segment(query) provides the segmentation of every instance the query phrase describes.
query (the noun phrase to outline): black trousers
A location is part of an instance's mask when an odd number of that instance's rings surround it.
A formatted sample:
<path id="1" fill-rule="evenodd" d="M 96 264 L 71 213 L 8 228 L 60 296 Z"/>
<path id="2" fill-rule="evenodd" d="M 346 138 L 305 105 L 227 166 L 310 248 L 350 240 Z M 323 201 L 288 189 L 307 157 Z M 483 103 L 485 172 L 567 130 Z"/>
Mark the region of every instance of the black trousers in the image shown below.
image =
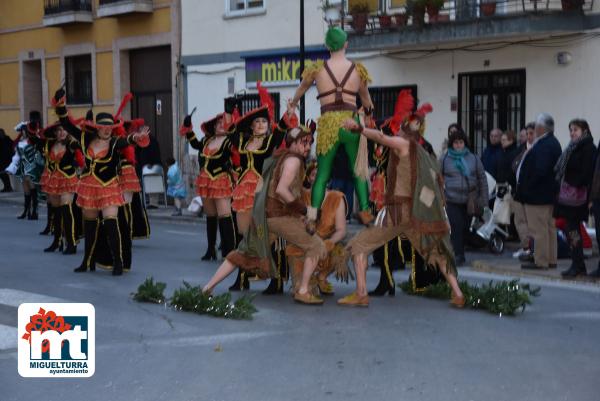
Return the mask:
<path id="1" fill-rule="evenodd" d="M 8 191 L 12 191 L 12 187 L 10 181 L 10 179 L 7 173 L 5 172 L 0 172 L 0 180 L 2 181 L 3 185 L 3 190 Z"/>
<path id="2" fill-rule="evenodd" d="M 466 204 L 447 203 L 446 208 L 451 228 L 451 241 L 456 257 L 464 257 L 465 238 L 467 234 L 469 223 Z"/>

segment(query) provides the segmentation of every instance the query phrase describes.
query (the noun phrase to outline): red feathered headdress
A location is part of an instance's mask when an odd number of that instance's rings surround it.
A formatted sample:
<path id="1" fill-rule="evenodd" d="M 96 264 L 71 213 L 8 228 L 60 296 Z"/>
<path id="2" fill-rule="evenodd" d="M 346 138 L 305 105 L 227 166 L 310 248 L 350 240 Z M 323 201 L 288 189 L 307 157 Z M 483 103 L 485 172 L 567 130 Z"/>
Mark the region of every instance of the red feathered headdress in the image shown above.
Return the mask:
<path id="1" fill-rule="evenodd" d="M 269 94 L 266 88 L 261 85 L 261 81 L 257 81 L 257 88 L 261 104 L 261 106 L 267 106 L 268 109 L 269 121 L 272 125 L 273 121 L 274 123 L 275 104 L 272 98 Z"/>
<path id="2" fill-rule="evenodd" d="M 407 117 L 409 117 L 413 110 L 414 110 L 415 102 L 414 98 L 410 89 L 402 89 L 399 93 L 395 106 L 394 111 L 394 115 L 386 121 L 383 125 L 388 125 L 393 133 L 396 134 Z"/>

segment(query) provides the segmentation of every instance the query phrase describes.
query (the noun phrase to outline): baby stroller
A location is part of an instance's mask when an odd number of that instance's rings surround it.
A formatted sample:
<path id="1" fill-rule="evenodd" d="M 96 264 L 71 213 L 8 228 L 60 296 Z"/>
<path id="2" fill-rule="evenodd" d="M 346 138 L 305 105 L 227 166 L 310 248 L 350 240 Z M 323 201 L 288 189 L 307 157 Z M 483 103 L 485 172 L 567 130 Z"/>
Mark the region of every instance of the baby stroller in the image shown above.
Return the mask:
<path id="1" fill-rule="evenodd" d="M 496 183 L 492 176 L 486 172 L 488 183 L 488 188 L 491 189 L 490 194 L 490 198 L 496 197 L 493 211 L 486 206 L 481 217 L 475 216 L 471 217 L 471 223 L 469 228 L 470 240 L 469 242 L 476 247 L 481 248 L 487 246 L 490 251 L 495 254 L 500 254 L 504 251 L 505 241 L 509 235 L 507 231 L 500 227 L 500 224 L 510 224 L 510 200 L 511 198 L 509 185 L 505 184 L 496 185 Z"/>

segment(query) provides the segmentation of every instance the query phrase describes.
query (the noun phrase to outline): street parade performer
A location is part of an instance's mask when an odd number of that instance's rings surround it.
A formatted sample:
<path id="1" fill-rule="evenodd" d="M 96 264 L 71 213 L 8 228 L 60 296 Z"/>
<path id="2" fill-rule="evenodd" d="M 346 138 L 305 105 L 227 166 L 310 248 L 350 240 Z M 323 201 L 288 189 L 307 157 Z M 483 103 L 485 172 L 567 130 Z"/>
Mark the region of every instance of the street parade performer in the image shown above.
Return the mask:
<path id="1" fill-rule="evenodd" d="M 365 67 L 360 63 L 352 62 L 346 58 L 347 34 L 338 27 L 330 27 L 326 34 L 325 43 L 330 52 L 330 60 L 309 63 L 302 74 L 302 81 L 292 101 L 295 107 L 306 91 L 316 82 L 321 106 L 321 115 L 318 121 L 317 153 L 318 171 L 311 198 L 312 207 L 320 208 L 322 203 L 338 149 L 342 146 L 348 157 L 354 180 L 354 188 L 357 194 L 360 210 L 357 216 L 362 223 L 367 225 L 373 221 L 373 217 L 369 211 L 368 168 L 368 152 L 366 139 L 351 133 L 342 126 L 344 120 L 352 117 L 357 110 L 356 99 L 358 94 L 367 116 L 367 123 L 370 123 L 373 106 L 368 89 L 368 84 L 371 79 Z"/>
<path id="2" fill-rule="evenodd" d="M 321 209 L 321 214 L 316 227 L 316 233 L 324 242 L 328 253 L 327 257 L 319 261 L 318 265 L 309 284 L 309 290 L 316 296 L 334 294 L 333 287 L 328 280 L 328 276 L 335 272 L 336 277 L 347 282 L 348 276 L 347 260 L 343 242 L 347 230 L 346 217 L 348 206 L 345 196 L 342 192 L 334 190 L 327 190 Z M 293 291 L 294 295 L 299 289 L 303 272 L 304 261 L 302 249 L 292 244 L 287 244 L 286 251 L 292 273 Z M 304 185 L 303 197 L 306 204 L 310 204 L 311 190 L 316 176 L 317 162 L 308 163 Z"/>
<path id="3" fill-rule="evenodd" d="M 275 120 L 275 103 L 265 88 L 258 81 L 257 85 L 261 106 L 247 112 L 233 124 L 230 130 L 230 137 L 234 147 L 234 154 L 238 160 L 233 162 L 234 167 L 238 165 L 239 176 L 232 194 L 232 208 L 236 213 L 237 225 L 240 241 L 250 225 L 251 221 L 255 195 L 263 180 L 262 173 L 264 162 L 282 145 L 288 129 L 298 125 L 298 121 L 290 102 L 288 100 L 287 109 L 277 124 Z M 274 246 L 273 252 L 281 254 L 274 256 L 280 272 L 277 276 L 287 278 L 286 261 L 281 239 L 272 245 Z M 239 268 L 236 280 L 229 290 L 234 291 L 249 289 L 248 274 Z M 262 294 L 274 294 L 282 292 L 282 281 L 274 278 Z"/>
<path id="4" fill-rule="evenodd" d="M 122 120 L 115 120 L 111 114 L 104 112 L 96 114 L 95 122 L 85 120 L 80 128 L 73 124 L 68 114 L 66 103 L 65 91 L 61 88 L 56 92 L 52 102 L 62 125 L 80 144 L 85 158 L 85 167 L 81 175 L 77 190 L 77 204 L 83 209 L 85 247 L 82 264 L 73 271 L 77 272 L 94 271 L 95 267 L 94 252 L 100 224 L 99 215 L 101 211 L 106 238 L 113 261 L 112 275 L 123 275 L 123 256 L 121 246 L 122 242 L 117 217 L 119 207 L 125 204 L 124 197 L 118 179 L 121 157 L 120 150 L 134 144 L 147 147 L 149 130 L 146 126 L 140 131 L 122 138 L 112 134 L 124 124 Z"/>
<path id="5" fill-rule="evenodd" d="M 72 204 L 79 180 L 77 173 L 77 168 L 82 168 L 85 164 L 79 143 L 64 129 L 59 121 L 41 130 L 41 137 L 37 137 L 33 140 L 42 151 L 46 162 L 46 166 L 41 179 L 42 190 L 47 194 L 50 206 L 53 210 L 53 223 L 51 229 L 54 238 L 52 244 L 43 252 L 53 252 L 61 247 L 63 237 L 66 243 L 63 254 L 75 254 L 78 234 L 77 223 L 81 224 L 81 220 L 76 218 Z"/>
<path id="6" fill-rule="evenodd" d="M 42 155 L 38 150 L 34 143 L 34 139 L 41 130 L 41 114 L 37 111 L 31 111 L 29 117 L 29 122 L 22 122 L 17 125 L 14 130 L 20 133 L 15 141 L 16 147 L 11 163 L 5 170 L 9 173 L 15 175 L 20 179 L 23 187 L 24 197 L 24 209 L 22 214 L 16 218 L 21 219 L 38 220 L 38 215 L 37 211 L 38 205 L 38 193 L 37 189 L 44 166 L 44 160 Z"/>
<path id="7" fill-rule="evenodd" d="M 215 286 L 235 270 L 236 265 L 261 277 L 276 277 L 278 273 L 277 268 L 272 258 L 271 243 L 278 237 L 282 237 L 290 244 L 294 244 L 304 251 L 304 267 L 301 283 L 294 297 L 296 301 L 307 304 L 322 304 L 322 300 L 309 292 L 309 283 L 319 260 L 324 258 L 327 253 L 324 242 L 318 236 L 307 233 L 305 219 L 316 220 L 317 209 L 306 206 L 302 198 L 303 183 L 305 175 L 304 164 L 312 143 L 312 131 L 304 127 L 296 127 L 288 130 L 285 140 L 286 149 L 277 150 L 271 158 L 265 161 L 263 171 L 263 179 L 266 184 L 255 196 L 252 222 L 237 250 L 228 254 L 226 259 L 203 289 L 204 293 L 211 293 Z"/>
<path id="8" fill-rule="evenodd" d="M 452 290 L 451 304 L 460 307 L 464 307 L 465 299 L 458 285 L 454 256 L 449 239 L 449 225 L 444 208 L 442 180 L 437 161 L 419 144 L 421 121 L 417 119 L 404 119 L 399 116 L 393 128 L 394 137 L 387 136 L 378 130 L 367 128 L 353 119 L 348 119 L 343 123 L 346 129 L 390 148 L 387 176 L 385 207 L 379 214 L 375 225 L 362 230 L 349 242 L 347 249 L 352 256 L 356 273 L 357 288 L 355 292 L 339 300 L 337 304 L 352 306 L 368 306 L 369 302 L 366 285 L 367 255 L 396 236 L 403 235 L 410 241 L 413 247 L 424 259 L 428 265 L 437 267 L 446 279 Z"/>

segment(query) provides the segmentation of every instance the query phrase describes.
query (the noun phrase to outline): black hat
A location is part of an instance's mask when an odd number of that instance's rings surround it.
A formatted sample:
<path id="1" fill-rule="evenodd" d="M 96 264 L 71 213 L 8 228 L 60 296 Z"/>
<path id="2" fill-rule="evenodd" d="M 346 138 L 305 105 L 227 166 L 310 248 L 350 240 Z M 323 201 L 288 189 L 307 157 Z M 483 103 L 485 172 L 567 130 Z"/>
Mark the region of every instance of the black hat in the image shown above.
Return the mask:
<path id="1" fill-rule="evenodd" d="M 225 116 L 222 112 L 211 119 L 202 123 L 201 125 L 201 129 L 207 137 L 215 136 L 216 132 L 216 123 Z"/>
<path id="2" fill-rule="evenodd" d="M 109 113 L 103 112 L 101 112 L 96 115 L 96 125 L 99 126 L 111 126 L 115 124 L 114 117 Z"/>
<path id="3" fill-rule="evenodd" d="M 34 133 L 39 129 L 40 129 L 42 125 L 42 121 L 41 114 L 39 111 L 32 110 L 29 114 L 29 121 L 27 125 L 27 128 L 30 133 Z"/>
<path id="4" fill-rule="evenodd" d="M 236 123 L 237 129 L 241 132 L 245 134 L 252 134 L 251 126 L 254 120 L 258 118 L 264 118 L 269 122 L 269 115 L 268 106 L 266 105 L 254 109 L 244 114 Z"/>

